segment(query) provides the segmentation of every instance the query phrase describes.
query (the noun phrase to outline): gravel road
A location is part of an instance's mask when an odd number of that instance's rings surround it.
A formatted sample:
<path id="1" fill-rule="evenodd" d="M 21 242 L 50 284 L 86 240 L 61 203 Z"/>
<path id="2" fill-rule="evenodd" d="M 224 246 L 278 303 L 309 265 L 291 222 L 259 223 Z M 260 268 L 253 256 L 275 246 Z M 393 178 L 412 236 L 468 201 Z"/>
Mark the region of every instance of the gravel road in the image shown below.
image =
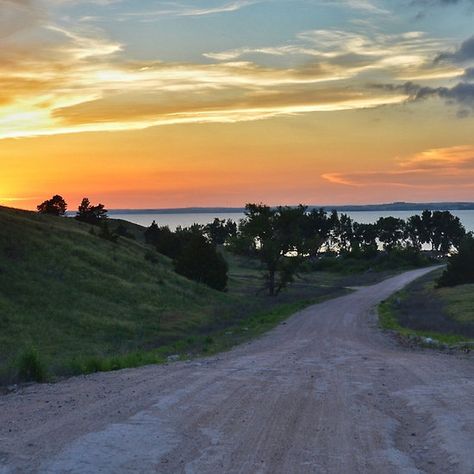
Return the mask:
<path id="1" fill-rule="evenodd" d="M 359 290 L 349 295 L 307 308 L 259 339 L 221 355 L 205 359 L 73 378 L 56 384 L 32 385 L 0 398 L 0 473 L 207 473 L 344 473 L 474 473 L 474 360 L 466 356 L 453 356 L 426 350 L 406 350 L 376 328 L 373 306 L 427 270 L 415 270 Z"/>

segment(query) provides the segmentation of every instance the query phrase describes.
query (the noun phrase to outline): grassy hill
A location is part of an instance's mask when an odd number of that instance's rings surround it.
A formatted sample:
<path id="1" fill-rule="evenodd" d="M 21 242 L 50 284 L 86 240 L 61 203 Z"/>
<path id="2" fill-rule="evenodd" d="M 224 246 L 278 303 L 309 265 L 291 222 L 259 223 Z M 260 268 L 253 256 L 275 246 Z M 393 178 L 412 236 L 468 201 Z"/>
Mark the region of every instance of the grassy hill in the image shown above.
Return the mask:
<path id="1" fill-rule="evenodd" d="M 156 253 L 151 261 L 147 256 L 151 253 L 144 245 L 129 239 L 122 238 L 115 244 L 90 234 L 91 226 L 69 219 L 48 216 L 0 207 L 0 367 L 11 364 L 21 351 L 32 346 L 37 348 L 49 359 L 63 362 L 84 355 L 104 355 L 160 346 L 173 340 L 197 326 L 206 327 L 216 316 L 215 309 L 225 302 L 227 296 L 185 279 L 175 273 L 169 260 Z"/>
<path id="2" fill-rule="evenodd" d="M 442 345 L 458 345 L 462 346 L 464 342 L 474 343 L 474 284 L 466 284 L 453 287 L 437 288 L 435 282 L 440 276 L 443 270 L 438 270 L 415 281 L 380 305 L 379 311 L 382 327 L 394 330 L 409 340 L 420 338 L 430 338 Z"/>
<path id="3" fill-rule="evenodd" d="M 337 277 L 322 273 L 305 277 L 289 291 L 274 299 L 255 293 L 260 284 L 260 272 L 256 262 L 227 255 L 230 265 L 229 292 L 221 293 L 177 275 L 170 260 L 147 247 L 141 238 L 143 228 L 123 221 L 110 221 L 112 230 L 122 223 L 136 236 L 136 240 L 120 237 L 116 244 L 91 233 L 91 226 L 71 219 L 0 207 L 0 383 L 7 383 L 23 377 L 42 378 L 24 371 L 42 359 L 41 367 L 54 375 L 81 373 L 163 361 L 168 354 L 213 352 L 230 346 L 267 329 L 299 308 L 322 298 L 338 295 L 345 291 Z"/>

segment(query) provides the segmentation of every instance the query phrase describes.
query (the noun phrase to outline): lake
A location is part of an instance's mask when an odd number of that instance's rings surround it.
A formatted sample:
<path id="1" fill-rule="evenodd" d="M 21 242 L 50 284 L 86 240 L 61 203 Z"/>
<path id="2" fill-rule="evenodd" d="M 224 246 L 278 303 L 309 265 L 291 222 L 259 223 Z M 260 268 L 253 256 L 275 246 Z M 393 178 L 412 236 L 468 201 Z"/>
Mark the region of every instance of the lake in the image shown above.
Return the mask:
<path id="1" fill-rule="evenodd" d="M 159 226 L 169 226 L 171 230 L 175 230 L 177 226 L 188 227 L 195 223 L 204 225 L 213 221 L 216 217 L 220 219 L 229 219 L 237 221 L 244 217 L 244 213 L 176 213 L 172 214 L 160 213 L 143 213 L 135 212 L 114 214 L 113 212 L 109 212 L 109 217 L 118 219 L 122 219 L 145 227 L 149 227 L 154 219 Z M 381 217 L 386 217 L 391 216 L 406 219 L 411 216 L 417 214 L 421 214 L 422 210 L 417 211 L 389 211 L 385 212 L 375 211 L 368 211 L 346 212 L 354 221 L 362 223 L 373 223 Z M 458 211 L 449 211 L 454 215 L 458 216 L 461 220 L 467 231 L 474 231 L 474 210 L 462 210 Z"/>

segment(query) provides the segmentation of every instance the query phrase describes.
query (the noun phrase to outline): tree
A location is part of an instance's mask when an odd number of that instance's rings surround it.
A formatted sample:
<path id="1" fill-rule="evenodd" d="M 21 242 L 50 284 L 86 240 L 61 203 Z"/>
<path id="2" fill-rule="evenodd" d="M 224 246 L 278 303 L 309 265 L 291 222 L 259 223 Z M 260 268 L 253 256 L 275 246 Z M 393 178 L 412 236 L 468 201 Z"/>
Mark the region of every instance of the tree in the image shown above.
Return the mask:
<path id="1" fill-rule="evenodd" d="M 376 224 L 378 233 L 378 238 L 383 245 L 384 249 L 389 251 L 395 248 L 400 246 L 404 239 L 405 229 L 405 222 L 401 219 L 389 216 L 391 217 L 383 217 L 379 218 Z"/>
<path id="2" fill-rule="evenodd" d="M 67 209 L 67 204 L 63 197 L 59 195 L 55 195 L 50 199 L 45 201 L 37 206 L 37 209 L 39 213 L 59 216 L 63 216 Z"/>
<path id="3" fill-rule="evenodd" d="M 307 208 L 301 205 L 296 208 L 286 207 L 279 207 L 274 209 L 262 204 L 247 204 L 245 213 L 246 218 L 241 221 L 239 238 L 249 246 L 249 250 L 261 260 L 265 270 L 264 276 L 269 294 L 273 296 L 279 293 L 292 279 L 298 268 L 304 241 L 302 230 Z"/>
<path id="4" fill-rule="evenodd" d="M 351 247 L 353 253 L 359 253 L 366 257 L 374 257 L 377 253 L 378 250 L 377 245 L 378 230 L 376 224 L 354 222 L 353 227 L 353 231 Z"/>
<path id="5" fill-rule="evenodd" d="M 465 230 L 459 218 L 455 216 L 448 211 L 434 211 L 431 218 L 432 240 L 433 249 L 445 255 L 449 253 L 452 248 L 457 249 L 460 245 L 465 235 Z"/>
<path id="6" fill-rule="evenodd" d="M 208 224 L 204 228 L 204 232 L 210 241 L 215 245 L 222 245 L 228 241 L 231 238 L 237 234 L 237 224 L 230 219 L 226 220 L 217 218 L 215 218 L 213 222 Z"/>
<path id="7" fill-rule="evenodd" d="M 420 251 L 422 247 L 423 243 L 427 243 L 429 238 L 428 234 L 425 227 L 423 219 L 420 215 L 415 215 L 408 218 L 406 222 L 405 231 L 405 237 L 407 240 L 407 246 L 409 246 L 413 249 Z"/>
<path id="8" fill-rule="evenodd" d="M 467 234 L 460 245 L 458 253 L 450 257 L 447 267 L 438 281 L 438 287 L 449 286 L 453 286 L 470 283 L 474 283 L 474 238 L 472 234 Z"/>
<path id="9" fill-rule="evenodd" d="M 93 225 L 97 225 L 101 223 L 107 219 L 107 211 L 102 203 L 95 206 L 91 205 L 89 199 L 85 197 L 82 201 L 78 208 L 78 211 L 75 217 L 77 220 L 88 223 Z"/>
<path id="10" fill-rule="evenodd" d="M 180 253 L 174 261 L 175 271 L 180 274 L 190 279 L 207 285 L 217 290 L 222 291 L 226 289 L 228 277 L 227 274 L 228 270 L 228 266 L 223 256 L 219 253 L 214 245 L 207 241 L 205 237 L 196 233 L 189 233 Z"/>
<path id="11" fill-rule="evenodd" d="M 348 252 L 351 248 L 351 244 L 353 240 L 353 221 L 349 216 L 345 214 L 341 214 L 337 220 L 334 219 L 333 221 L 335 225 L 332 231 L 333 235 L 333 240 L 339 253 L 344 252 Z"/>
<path id="12" fill-rule="evenodd" d="M 302 247 L 302 253 L 310 257 L 316 257 L 320 251 L 323 245 L 326 241 L 330 230 L 328 217 L 326 211 L 323 209 L 313 209 L 308 213 L 306 211 L 304 218 L 301 220 L 300 229 L 302 241 L 301 243 Z"/>
<path id="13" fill-rule="evenodd" d="M 171 258 L 174 259 L 181 253 L 182 243 L 178 235 L 170 230 L 168 226 L 159 227 L 154 220 L 150 227 L 145 230 L 145 239 L 146 243 L 153 245 L 158 252 Z"/>

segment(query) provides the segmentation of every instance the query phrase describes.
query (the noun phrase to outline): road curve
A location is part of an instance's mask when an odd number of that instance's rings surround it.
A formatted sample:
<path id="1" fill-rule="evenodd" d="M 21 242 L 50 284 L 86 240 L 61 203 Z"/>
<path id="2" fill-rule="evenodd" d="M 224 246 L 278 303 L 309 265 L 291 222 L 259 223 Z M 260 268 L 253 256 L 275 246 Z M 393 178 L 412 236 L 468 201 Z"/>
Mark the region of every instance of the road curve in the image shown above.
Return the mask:
<path id="1" fill-rule="evenodd" d="M 402 349 L 376 328 L 374 305 L 428 270 L 415 270 L 345 296 L 305 309 L 259 339 L 221 355 L 205 359 L 74 378 L 55 384 L 29 386 L 0 398 L 0 473 L 148 473 L 340 473 L 474 473 L 474 361 L 468 357 Z"/>

